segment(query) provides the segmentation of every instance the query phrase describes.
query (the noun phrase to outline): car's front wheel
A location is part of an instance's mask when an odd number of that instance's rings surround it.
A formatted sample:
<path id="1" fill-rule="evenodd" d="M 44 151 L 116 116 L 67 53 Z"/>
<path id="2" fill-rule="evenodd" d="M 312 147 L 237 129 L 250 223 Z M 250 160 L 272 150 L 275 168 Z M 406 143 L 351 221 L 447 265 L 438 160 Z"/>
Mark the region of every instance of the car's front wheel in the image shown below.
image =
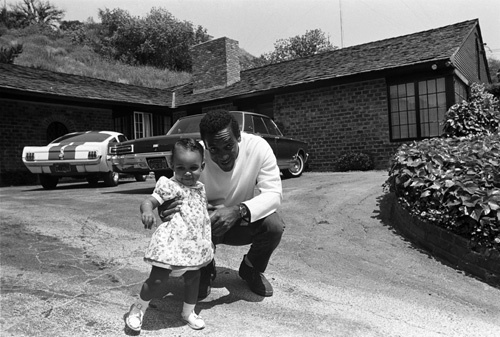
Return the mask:
<path id="1" fill-rule="evenodd" d="M 42 175 L 39 175 L 40 184 L 41 184 L 43 188 L 48 190 L 53 189 L 57 186 L 59 179 L 60 178 L 44 174 L 40 174 Z"/>
<path id="2" fill-rule="evenodd" d="M 301 176 L 304 170 L 305 165 L 303 157 L 301 154 L 298 154 L 294 163 L 291 167 L 282 171 L 283 175 L 287 178 L 292 178 Z"/>
<path id="3" fill-rule="evenodd" d="M 108 172 L 107 172 L 104 177 L 104 182 L 106 186 L 110 187 L 117 186 L 119 181 L 119 173 L 112 171 Z"/>

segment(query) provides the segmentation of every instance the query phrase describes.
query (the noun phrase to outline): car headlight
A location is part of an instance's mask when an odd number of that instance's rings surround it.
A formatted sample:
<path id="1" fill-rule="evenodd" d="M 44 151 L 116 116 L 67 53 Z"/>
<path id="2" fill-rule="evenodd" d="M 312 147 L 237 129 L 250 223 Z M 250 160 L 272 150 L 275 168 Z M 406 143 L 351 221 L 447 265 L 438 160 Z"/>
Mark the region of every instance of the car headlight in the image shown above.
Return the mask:
<path id="1" fill-rule="evenodd" d="M 89 151 L 88 154 L 88 159 L 96 159 L 97 157 L 97 151 Z"/>

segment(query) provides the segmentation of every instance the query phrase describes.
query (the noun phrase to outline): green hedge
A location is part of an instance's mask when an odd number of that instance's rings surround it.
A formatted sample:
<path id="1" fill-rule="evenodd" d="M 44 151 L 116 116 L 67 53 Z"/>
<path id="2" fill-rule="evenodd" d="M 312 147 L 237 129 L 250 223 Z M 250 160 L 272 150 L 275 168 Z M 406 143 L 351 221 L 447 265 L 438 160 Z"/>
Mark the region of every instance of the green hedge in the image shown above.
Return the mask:
<path id="1" fill-rule="evenodd" d="M 404 207 L 413 215 L 471 240 L 472 247 L 480 247 L 500 249 L 500 134 L 449 138 L 434 138 L 400 146 L 393 158 L 393 163 L 389 171 L 389 177 L 385 185 L 394 192 Z"/>

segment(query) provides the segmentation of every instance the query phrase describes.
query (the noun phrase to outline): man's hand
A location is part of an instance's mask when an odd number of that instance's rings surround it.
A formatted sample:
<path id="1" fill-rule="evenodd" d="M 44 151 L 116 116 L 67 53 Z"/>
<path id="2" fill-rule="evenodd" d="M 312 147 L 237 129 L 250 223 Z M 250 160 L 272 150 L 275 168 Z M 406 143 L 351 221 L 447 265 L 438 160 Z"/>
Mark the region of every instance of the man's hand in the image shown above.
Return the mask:
<path id="1" fill-rule="evenodd" d="M 208 210 L 209 208 L 210 217 L 212 228 L 212 236 L 219 237 L 225 234 L 240 218 L 239 207 L 237 206 L 226 207 L 222 206 L 223 205 L 214 207 L 209 205 Z"/>
<path id="2" fill-rule="evenodd" d="M 163 222 L 170 221 L 175 213 L 179 212 L 180 210 L 180 205 L 182 204 L 182 200 L 174 200 L 170 202 L 165 202 L 160 206 L 158 208 L 158 213 L 160 218 Z"/>

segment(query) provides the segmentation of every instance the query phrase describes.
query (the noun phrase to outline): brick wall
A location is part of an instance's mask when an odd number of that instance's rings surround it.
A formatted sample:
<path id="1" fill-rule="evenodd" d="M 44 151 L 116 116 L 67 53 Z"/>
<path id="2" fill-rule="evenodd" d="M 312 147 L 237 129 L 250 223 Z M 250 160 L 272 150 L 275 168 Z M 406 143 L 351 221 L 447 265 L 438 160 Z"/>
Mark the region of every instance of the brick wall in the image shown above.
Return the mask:
<path id="1" fill-rule="evenodd" d="M 0 186 L 29 182 L 33 180 L 23 163 L 21 157 L 24 146 L 31 146 L 46 145 L 47 127 L 53 122 L 59 122 L 65 125 L 70 132 L 92 130 L 113 130 L 112 110 L 81 108 L 82 107 L 54 105 L 39 103 L 28 103 L 5 99 L 0 99 L 0 113 L 2 117 L 0 125 Z"/>
<path id="2" fill-rule="evenodd" d="M 234 83 L 240 81 L 240 70 L 239 55 L 240 53 L 238 41 L 223 37 L 193 46 L 190 51 L 193 59 L 192 73 L 193 87 L 193 93 L 199 93 L 204 92 L 225 87 Z"/>
<path id="3" fill-rule="evenodd" d="M 207 113 L 213 111 L 220 111 L 218 110 L 225 111 L 233 111 L 238 110 L 237 107 L 230 103 L 226 103 L 228 104 L 224 104 L 208 106 L 202 108 L 202 113 Z"/>
<path id="4" fill-rule="evenodd" d="M 495 287 L 500 288 L 500 252 L 494 248 L 477 251 L 472 250 L 468 240 L 446 230 L 413 217 L 399 204 L 396 196 L 392 193 L 386 196 L 387 202 L 390 206 L 388 215 L 391 220 L 391 225 L 403 236 L 416 245 L 423 248 L 433 256 L 454 268 L 462 270 L 473 275 Z"/>
<path id="5" fill-rule="evenodd" d="M 390 143 L 389 138 L 388 110 L 387 103 L 386 83 L 384 79 L 376 79 L 342 85 L 336 85 L 322 88 L 276 96 L 274 103 L 274 120 L 284 126 L 285 135 L 305 140 L 309 145 L 310 161 L 309 168 L 314 171 L 334 171 L 333 163 L 337 157 L 347 152 L 362 152 L 370 155 L 377 169 L 385 169 L 389 167 L 389 161 L 391 156 L 400 143 Z"/>

